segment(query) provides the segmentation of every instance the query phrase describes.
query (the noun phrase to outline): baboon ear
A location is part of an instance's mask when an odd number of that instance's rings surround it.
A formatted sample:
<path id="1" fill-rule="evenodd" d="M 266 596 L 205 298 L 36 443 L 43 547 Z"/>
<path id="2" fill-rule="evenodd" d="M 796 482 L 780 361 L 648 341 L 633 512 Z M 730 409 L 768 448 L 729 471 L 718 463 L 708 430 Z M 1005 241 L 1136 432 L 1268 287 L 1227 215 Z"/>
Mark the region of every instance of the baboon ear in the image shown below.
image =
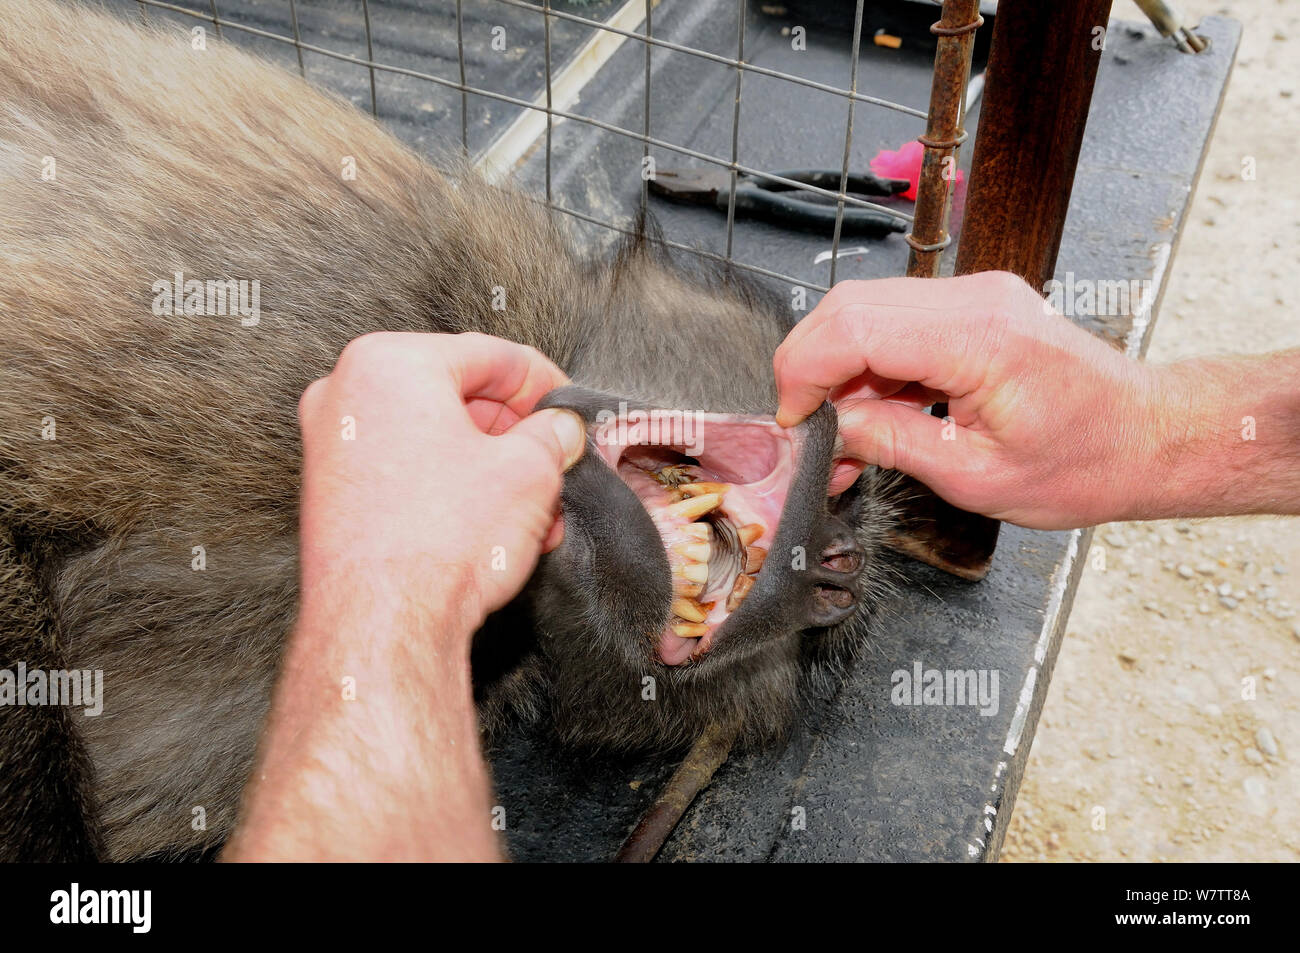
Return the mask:
<path id="1" fill-rule="evenodd" d="M 895 527 L 886 538 L 885 545 L 891 549 L 964 579 L 978 581 L 988 573 L 1001 525 L 998 521 L 959 509 L 942 499 L 926 486 L 913 478 L 900 474 L 898 498 L 899 519 Z"/>

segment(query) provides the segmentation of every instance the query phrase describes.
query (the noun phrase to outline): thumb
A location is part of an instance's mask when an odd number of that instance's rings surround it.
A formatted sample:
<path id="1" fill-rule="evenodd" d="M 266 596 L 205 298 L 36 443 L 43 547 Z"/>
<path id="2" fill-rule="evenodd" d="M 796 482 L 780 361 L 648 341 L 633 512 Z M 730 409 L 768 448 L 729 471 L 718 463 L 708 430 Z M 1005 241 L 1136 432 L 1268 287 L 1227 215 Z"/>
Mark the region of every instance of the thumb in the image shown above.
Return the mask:
<path id="1" fill-rule="evenodd" d="M 558 471 L 566 471 L 580 459 L 586 447 L 586 425 L 584 420 L 573 411 L 551 408 L 531 414 L 519 420 L 502 436 L 527 439 L 540 446 L 553 460 Z"/>
<path id="2" fill-rule="evenodd" d="M 912 406 L 887 400 L 863 399 L 838 407 L 839 428 L 844 444 L 844 455 L 887 469 L 895 469 L 912 476 L 941 493 L 948 476 L 964 468 L 959 464 L 966 452 L 962 441 L 957 439 L 959 428 Z"/>

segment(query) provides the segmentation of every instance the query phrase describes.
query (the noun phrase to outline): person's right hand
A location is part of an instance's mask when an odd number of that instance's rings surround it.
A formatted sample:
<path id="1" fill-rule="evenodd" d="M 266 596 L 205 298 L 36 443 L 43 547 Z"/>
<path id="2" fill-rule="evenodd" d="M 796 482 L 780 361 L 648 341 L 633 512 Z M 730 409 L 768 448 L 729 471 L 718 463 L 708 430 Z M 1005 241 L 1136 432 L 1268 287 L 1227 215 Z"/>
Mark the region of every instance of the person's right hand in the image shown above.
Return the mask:
<path id="1" fill-rule="evenodd" d="M 1076 527 L 1128 516 L 1125 505 L 1144 497 L 1154 476 L 1143 463 L 1160 459 L 1164 428 L 1164 378 L 1056 314 L 1029 285 L 1011 274 L 993 272 L 946 279 L 898 279 L 840 282 L 791 333 L 775 354 L 774 367 L 781 401 L 778 422 L 791 427 L 829 398 L 837 405 L 845 457 L 832 475 L 832 494 L 849 487 L 865 463 L 912 474 L 957 507 L 1038 529 Z M 923 407 L 947 400 L 951 423 L 923 411 Z"/>

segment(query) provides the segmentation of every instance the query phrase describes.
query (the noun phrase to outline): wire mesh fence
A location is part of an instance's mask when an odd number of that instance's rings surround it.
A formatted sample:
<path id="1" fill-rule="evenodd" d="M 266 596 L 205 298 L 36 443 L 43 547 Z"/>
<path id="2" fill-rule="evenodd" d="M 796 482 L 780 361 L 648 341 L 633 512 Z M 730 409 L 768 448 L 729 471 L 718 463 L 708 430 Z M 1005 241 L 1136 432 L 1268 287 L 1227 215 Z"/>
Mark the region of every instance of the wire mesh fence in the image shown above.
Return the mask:
<path id="1" fill-rule="evenodd" d="M 510 165 L 535 147 L 543 150 L 543 182 L 537 198 L 556 211 L 611 233 L 631 234 L 635 227 L 558 202 L 553 184 L 552 163 L 556 124 L 569 122 L 640 144 L 643 161 L 639 204 L 649 204 L 649 184 L 653 176 L 652 149 L 722 170 L 727 177 L 725 238 L 720 250 L 711 250 L 664 235 L 663 242 L 670 247 L 772 279 L 822 292 L 835 283 L 846 209 L 867 209 L 893 218 L 910 229 L 914 216 L 900 207 L 871 201 L 849 188 L 855 120 L 859 107 L 888 110 L 916 121 L 916 136 L 931 150 L 923 134 L 932 112 L 859 89 L 865 0 L 854 3 L 849 82 L 844 86 L 761 65 L 746 58 L 747 0 L 733 0 L 734 47 L 727 51 L 710 50 L 655 35 L 655 13 L 662 0 L 634 0 L 608 5 L 604 19 L 560 7 L 551 0 L 426 0 L 415 4 L 414 14 L 430 18 L 430 30 L 388 41 L 390 49 L 403 49 L 406 62 L 420 62 L 435 46 L 450 43 L 454 17 L 454 57 L 444 54 L 451 76 L 377 57 L 375 16 L 384 12 L 384 0 L 324 0 L 359 20 L 364 43 L 313 42 L 306 39 L 299 18 L 315 8 L 305 0 L 275 0 L 225 13 L 219 0 L 133 0 L 144 21 L 153 13 L 185 18 L 223 37 L 241 36 L 269 54 L 276 44 L 292 52 L 291 64 L 307 79 L 316 81 L 308 62 L 313 57 L 355 67 L 366 79 L 352 99 L 382 121 L 389 121 L 382 81 L 412 81 L 441 88 L 459 99 L 459 148 L 494 177 L 510 173 Z M 843 106 L 843 147 L 838 182 L 834 187 L 791 178 L 743 160 L 739 131 L 747 82 L 761 77 L 839 100 Z M 739 259 L 736 255 L 737 185 L 742 177 L 835 206 L 828 283 L 823 284 Z M 653 133 L 654 56 L 681 55 L 731 73 L 730 90 L 734 95 L 728 149 L 703 150 Z M 492 88 L 488 76 L 472 77 L 467 56 L 467 6 L 474 5 L 480 26 L 484 7 L 510 8 L 537 20 L 542 48 L 540 90 Z M 614 50 L 628 43 L 641 46 L 644 60 L 639 128 L 584 113 L 571 104 Z M 921 184 L 941 194 L 917 194 L 917 209 L 926 204 L 940 211 L 939 221 L 946 227 L 953 194 L 951 176 Z M 964 68 L 944 80 L 959 92 L 966 87 L 970 60 L 967 48 Z M 979 8 L 977 0 L 942 4 L 944 17 L 962 15 L 949 7 Z M 910 246 L 942 250 L 948 242 L 916 241 L 908 232 Z M 948 144 L 946 155 L 954 155 L 965 134 Z M 487 115 L 476 116 L 475 100 L 487 103 Z M 513 137 L 502 168 L 502 140 Z M 557 80 L 575 90 L 557 96 Z M 485 125 L 495 138 L 484 141 L 479 127 Z M 569 31 L 557 46 L 556 34 L 562 27 Z M 582 66 L 576 79 L 568 75 L 572 66 Z"/>

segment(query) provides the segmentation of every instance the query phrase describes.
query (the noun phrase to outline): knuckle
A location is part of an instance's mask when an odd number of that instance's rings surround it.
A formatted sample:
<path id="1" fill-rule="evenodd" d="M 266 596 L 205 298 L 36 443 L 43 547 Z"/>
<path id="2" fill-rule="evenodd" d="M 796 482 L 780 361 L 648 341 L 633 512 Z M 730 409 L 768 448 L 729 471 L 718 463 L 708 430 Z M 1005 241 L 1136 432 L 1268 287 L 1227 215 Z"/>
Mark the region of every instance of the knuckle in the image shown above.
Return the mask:
<path id="1" fill-rule="evenodd" d="M 393 349 L 392 334 L 388 332 L 370 332 L 354 339 L 345 346 L 339 358 L 338 367 L 350 369 L 359 365 L 364 366 L 384 359 Z"/>
<path id="2" fill-rule="evenodd" d="M 1016 297 L 1022 295 L 1026 290 L 1030 290 L 1030 286 L 1019 276 L 1011 272 L 1003 270 L 999 270 L 987 273 L 990 290 L 1002 296 L 1009 297 Z"/>
<path id="3" fill-rule="evenodd" d="M 403 371 L 427 366 L 430 355 L 429 350 L 413 346 L 418 339 L 435 346 L 440 335 L 415 335 L 397 332 L 372 332 L 354 339 L 346 345 L 337 362 L 336 369 L 344 378 L 388 378 Z"/>
<path id="4" fill-rule="evenodd" d="M 520 347 L 526 356 L 529 364 L 534 365 L 552 366 L 553 363 L 549 357 L 532 345 L 518 344 L 514 346 Z"/>
<path id="5" fill-rule="evenodd" d="M 835 337 L 843 341 L 844 345 L 864 354 L 868 353 L 873 324 L 864 306 L 856 303 L 846 303 L 835 311 L 831 319 L 835 332 Z"/>
<path id="6" fill-rule="evenodd" d="M 300 423 L 305 422 L 312 412 L 313 408 L 318 406 L 327 382 L 328 378 L 319 378 L 308 385 L 300 395 L 297 406 L 297 413 Z"/>
<path id="7" fill-rule="evenodd" d="M 867 414 L 867 406 L 864 404 L 853 408 L 841 416 L 841 430 L 848 429 L 861 436 L 870 463 L 887 470 L 898 470 L 902 462 L 902 437 L 894 420 L 887 415 L 878 415 L 884 419 L 874 419 Z M 848 424 L 843 424 L 847 417 Z"/>
<path id="8" fill-rule="evenodd" d="M 847 279 L 837 283 L 825 294 L 819 307 L 823 310 L 828 310 L 835 313 L 858 300 L 864 295 L 868 282 L 860 279 Z"/>

